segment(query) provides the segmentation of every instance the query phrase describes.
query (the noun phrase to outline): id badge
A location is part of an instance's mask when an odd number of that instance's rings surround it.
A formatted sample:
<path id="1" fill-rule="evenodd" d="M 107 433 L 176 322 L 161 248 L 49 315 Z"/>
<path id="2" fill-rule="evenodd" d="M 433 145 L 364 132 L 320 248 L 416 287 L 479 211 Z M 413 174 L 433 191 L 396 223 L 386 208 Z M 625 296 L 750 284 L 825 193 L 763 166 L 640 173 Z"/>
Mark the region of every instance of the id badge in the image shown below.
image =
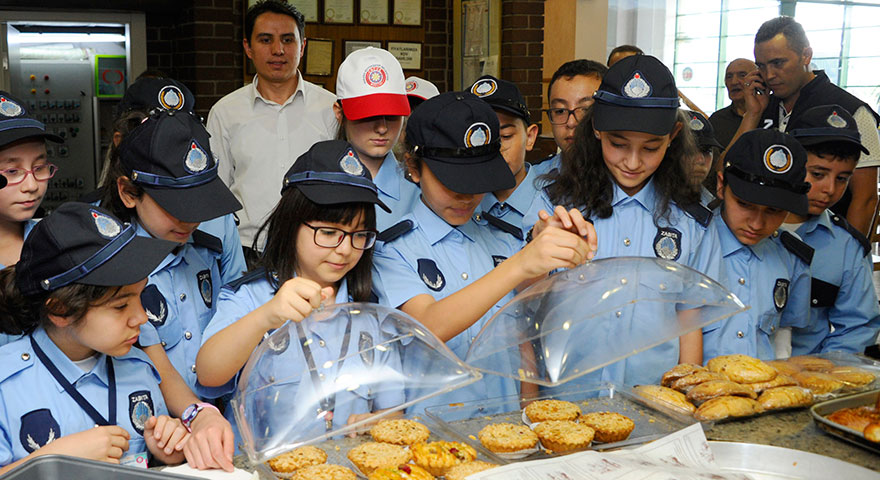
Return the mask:
<path id="1" fill-rule="evenodd" d="M 120 460 L 120 464 L 132 467 L 147 469 L 148 467 L 148 457 L 146 452 L 142 452 L 137 454 L 124 457 Z"/>

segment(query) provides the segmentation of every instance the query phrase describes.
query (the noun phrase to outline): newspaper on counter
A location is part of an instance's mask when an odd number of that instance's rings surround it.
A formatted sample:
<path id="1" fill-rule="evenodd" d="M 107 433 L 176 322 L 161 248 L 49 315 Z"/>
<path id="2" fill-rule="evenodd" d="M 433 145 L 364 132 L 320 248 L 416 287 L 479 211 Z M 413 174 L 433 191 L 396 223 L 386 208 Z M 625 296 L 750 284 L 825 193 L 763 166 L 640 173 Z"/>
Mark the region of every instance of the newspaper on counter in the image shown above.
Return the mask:
<path id="1" fill-rule="evenodd" d="M 584 480 L 603 479 L 626 480 L 655 480 L 672 478 L 679 480 L 755 480 L 750 476 L 738 473 L 723 472 L 716 465 L 713 454 L 700 424 L 698 423 L 635 449 L 606 452 L 586 451 L 574 454 L 546 459 L 510 464 L 469 476 L 468 480 Z"/>

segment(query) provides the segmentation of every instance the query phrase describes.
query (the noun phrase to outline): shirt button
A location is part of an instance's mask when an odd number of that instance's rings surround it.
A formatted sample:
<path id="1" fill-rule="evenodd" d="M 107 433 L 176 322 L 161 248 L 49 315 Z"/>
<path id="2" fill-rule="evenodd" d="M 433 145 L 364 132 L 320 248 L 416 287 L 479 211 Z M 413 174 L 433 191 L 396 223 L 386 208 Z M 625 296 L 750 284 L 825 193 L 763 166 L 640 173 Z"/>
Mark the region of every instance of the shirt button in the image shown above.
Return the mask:
<path id="1" fill-rule="evenodd" d="M 468 275 L 467 273 L 463 273 L 462 272 L 461 277 L 463 280 L 467 280 L 468 279 Z"/>
<path id="2" fill-rule="evenodd" d="M 192 338 L 192 333 L 188 331 L 186 332 L 185 332 L 184 336 L 186 340 L 191 340 Z"/>
<path id="3" fill-rule="evenodd" d="M 737 334 L 736 334 L 738 338 L 742 338 L 744 337 L 744 333 L 742 331 L 738 331 Z"/>
<path id="4" fill-rule="evenodd" d="M 185 301 L 186 299 L 186 295 L 185 293 L 181 293 L 179 296 L 180 301 Z"/>
<path id="5" fill-rule="evenodd" d="M 771 324 L 770 331 L 773 332 L 775 331 L 775 326 L 772 326 Z"/>
<path id="6" fill-rule="evenodd" d="M 326 344 L 324 340 L 319 340 L 319 342 L 318 343 L 320 347 L 325 347 Z"/>
<path id="7" fill-rule="evenodd" d="M 622 312 L 621 311 L 617 311 L 615 314 L 618 318 L 622 316 Z"/>
<path id="8" fill-rule="evenodd" d="M 192 373 L 196 373 L 196 366 L 193 364 L 191 367 L 191 371 Z"/>
<path id="9" fill-rule="evenodd" d="M 480 214 L 476 214 L 474 218 L 477 222 L 481 221 L 481 216 Z"/>
<path id="10" fill-rule="evenodd" d="M 815 298 L 811 300 L 811 303 L 814 305 L 818 304 L 818 299 Z"/>
<path id="11" fill-rule="evenodd" d="M 623 241 L 624 245 L 626 246 L 630 246 L 631 244 L 631 240 L 629 238 L 625 238 Z"/>
<path id="12" fill-rule="evenodd" d="M 165 341 L 161 341 L 161 345 L 163 348 L 167 346 L 167 343 Z"/>
<path id="13" fill-rule="evenodd" d="M 31 358 L 30 357 L 29 353 L 22 353 L 21 358 L 23 361 L 27 361 Z"/>
<path id="14" fill-rule="evenodd" d="M 738 279 L 738 283 L 741 285 L 744 285 L 745 283 L 745 279 L 741 277 Z"/>

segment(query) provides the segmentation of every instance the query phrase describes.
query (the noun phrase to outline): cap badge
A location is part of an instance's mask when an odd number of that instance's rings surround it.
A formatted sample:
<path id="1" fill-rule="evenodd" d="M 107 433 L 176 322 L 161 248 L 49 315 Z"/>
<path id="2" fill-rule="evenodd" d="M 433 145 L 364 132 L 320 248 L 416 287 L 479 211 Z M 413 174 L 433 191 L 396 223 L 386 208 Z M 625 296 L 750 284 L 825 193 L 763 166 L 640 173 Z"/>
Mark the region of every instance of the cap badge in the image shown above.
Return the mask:
<path id="1" fill-rule="evenodd" d="M 406 82 L 405 88 L 406 92 L 410 92 L 414 91 L 417 87 L 417 83 L 416 82 L 411 80 L 411 81 Z"/>
<path id="2" fill-rule="evenodd" d="M 829 125 L 835 128 L 847 128 L 847 121 L 840 117 L 836 110 L 832 112 L 832 113 L 826 120 Z"/>
<path id="3" fill-rule="evenodd" d="M 696 116 L 692 116 L 690 121 L 689 122 L 689 126 L 691 130 L 696 131 L 702 131 L 705 127 L 704 123 L 697 117 Z"/>
<path id="4" fill-rule="evenodd" d="M 469 148 L 489 144 L 491 140 L 491 131 L 488 125 L 482 122 L 478 122 L 471 125 L 465 132 L 464 141 L 465 146 Z"/>
<path id="5" fill-rule="evenodd" d="M 184 100 L 184 96 L 181 90 L 177 87 L 173 85 L 167 85 L 160 90 L 158 96 L 158 103 L 164 108 L 168 110 L 179 110 L 183 108 Z"/>
<path id="6" fill-rule="evenodd" d="M 497 89 L 497 84 L 495 80 L 491 79 L 483 79 L 478 81 L 471 87 L 471 93 L 479 97 L 489 96 L 495 93 Z"/>
<path id="7" fill-rule="evenodd" d="M 197 173 L 206 169 L 208 165 L 208 155 L 198 144 L 195 140 L 192 139 L 190 147 L 185 158 L 184 166 L 187 171 L 191 173 Z"/>
<path id="8" fill-rule="evenodd" d="M 651 85 L 644 79 L 640 71 L 636 71 L 633 76 L 624 86 L 623 91 L 626 96 L 632 98 L 643 98 L 649 96 L 652 90 Z"/>
<path id="9" fill-rule="evenodd" d="M 776 144 L 771 146 L 764 151 L 764 162 L 767 169 L 776 174 L 783 174 L 787 172 L 791 169 L 793 162 L 793 156 L 790 150 L 785 146 Z"/>
<path id="10" fill-rule="evenodd" d="M 387 77 L 387 73 L 385 69 L 380 65 L 371 65 L 365 72 L 364 79 L 365 83 L 371 87 L 377 88 L 382 86 L 386 81 Z"/>
<path id="11" fill-rule="evenodd" d="M 0 97 L 0 114 L 7 117 L 14 117 L 18 116 L 22 114 L 22 109 L 20 105 L 13 101 L 5 97 Z"/>
<path id="12" fill-rule="evenodd" d="M 361 163 L 351 148 L 350 147 L 340 160 L 339 163 L 340 168 L 347 174 L 355 176 L 362 176 L 364 171 Z"/>
<path id="13" fill-rule="evenodd" d="M 110 239 L 119 235 L 122 229 L 121 224 L 116 220 L 106 215 L 95 210 L 90 210 L 92 216 L 94 220 L 98 233 L 105 238 Z"/>

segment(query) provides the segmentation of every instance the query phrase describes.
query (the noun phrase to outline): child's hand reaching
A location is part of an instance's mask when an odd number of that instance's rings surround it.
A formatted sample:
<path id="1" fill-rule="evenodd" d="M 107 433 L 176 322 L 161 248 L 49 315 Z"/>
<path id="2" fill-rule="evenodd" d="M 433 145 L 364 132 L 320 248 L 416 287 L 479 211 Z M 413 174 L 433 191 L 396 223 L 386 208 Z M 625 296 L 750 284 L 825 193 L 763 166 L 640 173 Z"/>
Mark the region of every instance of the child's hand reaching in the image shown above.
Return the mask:
<path id="1" fill-rule="evenodd" d="M 322 289 L 318 283 L 301 277 L 295 277 L 285 282 L 278 290 L 274 297 L 262 307 L 266 313 L 263 317 L 266 322 L 264 326 L 266 331 L 278 328 L 288 320 L 297 322 L 301 321 L 306 317 L 324 301 L 332 297 L 334 293 L 332 287 L 326 287 Z"/>
<path id="2" fill-rule="evenodd" d="M 541 232 L 550 227 L 554 227 L 571 232 L 583 238 L 587 242 L 588 248 L 587 259 L 592 259 L 597 251 L 598 243 L 597 234 L 593 224 L 585 219 L 579 210 L 573 208 L 568 210 L 561 206 L 556 206 L 552 215 L 543 210 L 538 213 L 539 219 L 533 228 L 533 238 L 537 238 Z"/>

